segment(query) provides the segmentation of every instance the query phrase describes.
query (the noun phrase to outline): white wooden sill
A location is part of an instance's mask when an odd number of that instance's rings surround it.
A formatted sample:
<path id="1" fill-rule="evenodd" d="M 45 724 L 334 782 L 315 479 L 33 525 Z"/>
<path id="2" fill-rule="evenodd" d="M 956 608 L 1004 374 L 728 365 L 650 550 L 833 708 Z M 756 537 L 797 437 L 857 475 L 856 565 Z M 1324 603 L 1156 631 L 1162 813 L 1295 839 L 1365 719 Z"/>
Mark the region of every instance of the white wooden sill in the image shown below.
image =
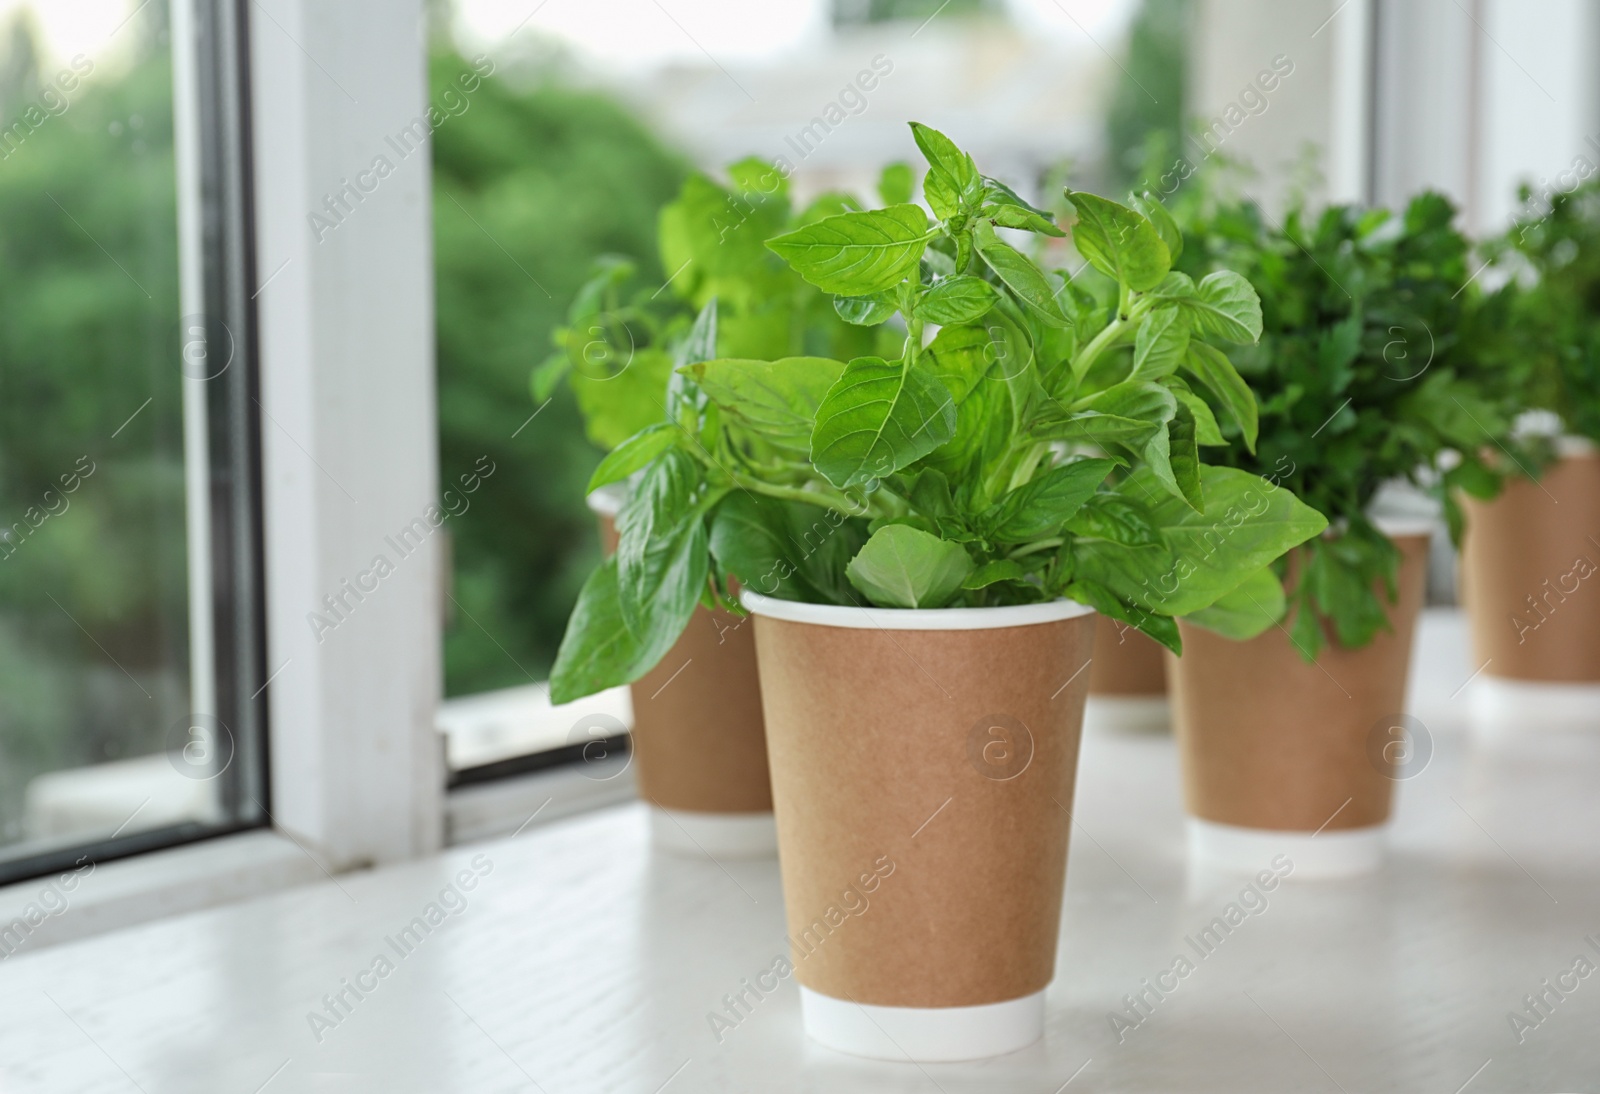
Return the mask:
<path id="1" fill-rule="evenodd" d="M 921 1066 L 853 1060 L 804 1041 L 792 981 L 763 996 L 719 1039 L 708 1020 L 786 949 L 777 865 L 673 858 L 650 852 L 642 807 L 634 804 L 526 827 L 520 834 L 12 958 L 0 964 L 0 1091 L 195 1091 L 521 1091 L 668 1094 L 702 1091 L 1076 1094 L 1080 1091 L 1456 1091 L 1589 1089 L 1600 1070 L 1600 981 L 1588 977 L 1519 1041 L 1506 1017 L 1600 942 L 1599 734 L 1535 736 L 1498 751 L 1460 732 L 1466 697 L 1448 698 L 1474 666 L 1446 653 L 1435 619 L 1425 630 L 1418 712 L 1433 734 L 1433 762 L 1400 788 L 1391 859 L 1383 873 L 1356 882 L 1286 883 L 1120 1044 L 1106 1017 L 1186 949 L 1185 941 L 1235 900 L 1241 883 L 1185 871 L 1175 750 L 1169 737 L 1090 735 L 1083 753 L 1058 965 L 1043 1042 L 992 1062 Z"/>

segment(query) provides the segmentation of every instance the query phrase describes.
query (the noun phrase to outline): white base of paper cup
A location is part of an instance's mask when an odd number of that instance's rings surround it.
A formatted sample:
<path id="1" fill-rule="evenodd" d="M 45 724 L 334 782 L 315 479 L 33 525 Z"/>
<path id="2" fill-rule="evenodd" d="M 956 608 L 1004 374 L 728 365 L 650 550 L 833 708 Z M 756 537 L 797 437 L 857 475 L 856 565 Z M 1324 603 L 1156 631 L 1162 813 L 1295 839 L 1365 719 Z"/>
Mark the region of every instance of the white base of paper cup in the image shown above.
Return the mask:
<path id="1" fill-rule="evenodd" d="M 1251 875 L 1269 869 L 1293 878 L 1334 878 L 1355 876 L 1379 870 L 1385 857 L 1387 825 L 1348 829 L 1325 829 L 1318 833 L 1240 827 L 1188 817 L 1187 828 L 1190 861 L 1198 866 Z M 1272 860 L 1283 855 L 1293 866 L 1287 873 Z"/>
<path id="2" fill-rule="evenodd" d="M 774 813 L 707 813 L 665 809 L 651 804 L 648 808 L 652 845 L 657 849 L 684 856 L 720 859 L 773 857 L 778 852 Z"/>
<path id="3" fill-rule="evenodd" d="M 1600 730 L 1600 684 L 1527 681 L 1482 675 L 1472 685 L 1472 722 L 1477 731 L 1493 734 L 1558 730 Z"/>
<path id="4" fill-rule="evenodd" d="M 1085 713 L 1085 729 L 1091 732 L 1102 732 L 1147 734 L 1168 732 L 1171 727 L 1171 711 L 1169 699 L 1164 696 L 1125 696 L 1092 694 L 1088 696 Z"/>
<path id="5" fill-rule="evenodd" d="M 984 1005 L 924 1008 L 860 1004 L 827 996 L 800 986 L 803 1023 L 807 1034 L 815 1041 L 834 1050 L 862 1057 L 905 1062 L 944 1062 L 978 1059 L 1018 1051 L 1043 1037 L 1045 992 L 1041 991 L 1022 998 Z"/>

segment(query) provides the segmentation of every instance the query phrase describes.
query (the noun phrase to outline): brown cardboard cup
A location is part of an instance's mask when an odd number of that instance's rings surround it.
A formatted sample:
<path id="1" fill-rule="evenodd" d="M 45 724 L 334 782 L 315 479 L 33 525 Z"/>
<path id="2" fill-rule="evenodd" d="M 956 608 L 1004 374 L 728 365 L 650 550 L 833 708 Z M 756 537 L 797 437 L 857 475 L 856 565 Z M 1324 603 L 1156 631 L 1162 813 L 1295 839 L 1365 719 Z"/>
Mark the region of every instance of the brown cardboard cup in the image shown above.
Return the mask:
<path id="1" fill-rule="evenodd" d="M 1404 710 L 1413 634 L 1423 598 L 1428 535 L 1393 535 L 1402 554 L 1397 603 L 1389 607 L 1392 628 L 1358 650 L 1339 647 L 1331 635 L 1315 663 L 1306 663 L 1281 625 L 1245 642 L 1235 641 L 1179 620 L 1185 654 L 1171 660 L 1175 717 L 1193 856 L 1224 867 L 1252 872 L 1268 869 L 1274 856 L 1285 852 L 1299 876 L 1332 876 L 1370 871 L 1382 862 L 1382 827 L 1389 819 L 1395 782 L 1416 772 L 1405 769 L 1408 725 Z"/>
<path id="2" fill-rule="evenodd" d="M 1460 576 L 1460 595 L 1469 615 L 1476 661 L 1483 669 L 1473 683 L 1475 712 L 1481 724 L 1501 728 L 1574 724 L 1591 729 L 1600 724 L 1600 455 L 1591 450 L 1563 456 L 1537 483 L 1521 477 L 1509 479 L 1501 496 L 1490 503 L 1464 498 L 1467 522 Z"/>
<path id="3" fill-rule="evenodd" d="M 1085 718 L 1086 727 L 1092 731 L 1133 732 L 1167 732 L 1170 728 L 1170 705 L 1168 701 L 1166 670 L 1162 647 L 1152 639 L 1125 623 L 1100 615 L 1097 619 L 1094 661 L 1090 668 L 1089 695 Z"/>
<path id="4" fill-rule="evenodd" d="M 1094 634 L 1091 610 L 1068 602 L 1000 608 L 907 611 L 799 604 L 745 591 L 743 601 L 755 617 L 790 945 L 808 1034 L 841 1051 L 893 1059 L 965 1059 L 1011 1051 L 1040 1036 L 1043 991 L 1053 977 L 1081 720 Z"/>
<path id="5" fill-rule="evenodd" d="M 703 608 L 696 611 L 682 637 L 655 668 L 630 686 L 633 710 L 632 761 L 640 797 L 651 806 L 652 841 L 661 848 L 698 856 L 753 857 L 775 854 L 776 843 L 753 627 L 748 618 Z M 603 550 L 613 552 L 617 540 L 613 518 L 622 498 L 615 492 L 598 491 L 588 499 L 600 522 Z"/>

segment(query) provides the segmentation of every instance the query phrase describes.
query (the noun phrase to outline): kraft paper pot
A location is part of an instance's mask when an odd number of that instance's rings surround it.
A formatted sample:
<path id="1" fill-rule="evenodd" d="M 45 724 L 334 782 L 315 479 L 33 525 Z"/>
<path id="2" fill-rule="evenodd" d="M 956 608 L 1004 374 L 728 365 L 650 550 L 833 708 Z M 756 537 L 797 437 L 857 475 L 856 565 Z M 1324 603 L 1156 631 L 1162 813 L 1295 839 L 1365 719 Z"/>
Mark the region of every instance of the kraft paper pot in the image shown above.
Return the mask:
<path id="1" fill-rule="evenodd" d="M 1183 772 L 1191 858 L 1196 864 L 1252 873 L 1271 868 L 1276 856 L 1287 855 L 1295 877 L 1342 876 L 1374 870 L 1380 865 L 1395 783 L 1420 771 L 1426 742 L 1404 710 L 1414 628 L 1423 601 L 1428 535 L 1391 535 L 1401 554 L 1397 603 L 1388 607 L 1392 629 L 1358 650 L 1339 647 L 1330 637 L 1315 663 L 1306 663 L 1281 626 L 1241 643 L 1179 620 L 1185 654 L 1171 660 L 1176 733 Z"/>
<path id="2" fill-rule="evenodd" d="M 1122 622 L 1101 615 L 1097 618 L 1094 659 L 1089 671 L 1089 696 L 1084 719 L 1089 731 L 1136 732 L 1166 732 L 1170 727 L 1170 705 L 1168 701 L 1166 671 L 1162 647 L 1144 634 Z"/>
<path id="3" fill-rule="evenodd" d="M 632 764 L 640 796 L 649 806 L 652 843 L 660 849 L 689 855 L 722 858 L 771 856 L 777 849 L 753 628 L 749 620 L 728 612 L 697 609 L 682 637 L 655 668 L 630 686 L 633 712 Z M 622 491 L 603 489 L 589 496 L 589 506 L 599 517 L 603 549 L 610 554 L 617 544 L 614 517 L 623 499 Z"/>
<path id="4" fill-rule="evenodd" d="M 747 592 L 742 599 L 755 618 L 790 944 L 806 1030 L 812 1038 L 839 1051 L 883 1059 L 931 1061 L 993 1056 L 1029 1045 L 1042 1033 L 1044 990 L 1053 977 L 1083 705 L 1094 638 L 1092 610 L 1069 602 L 979 609 L 895 610 L 801 604 Z"/>
<path id="5" fill-rule="evenodd" d="M 1467 525 L 1460 576 L 1461 598 L 1469 614 L 1476 664 L 1485 666 L 1473 683 L 1474 719 L 1483 728 L 1506 729 L 1560 727 L 1594 728 L 1600 721 L 1600 456 L 1589 445 L 1566 443 L 1566 453 L 1537 483 L 1520 477 L 1508 480 L 1503 495 L 1489 503 L 1466 498 Z"/>

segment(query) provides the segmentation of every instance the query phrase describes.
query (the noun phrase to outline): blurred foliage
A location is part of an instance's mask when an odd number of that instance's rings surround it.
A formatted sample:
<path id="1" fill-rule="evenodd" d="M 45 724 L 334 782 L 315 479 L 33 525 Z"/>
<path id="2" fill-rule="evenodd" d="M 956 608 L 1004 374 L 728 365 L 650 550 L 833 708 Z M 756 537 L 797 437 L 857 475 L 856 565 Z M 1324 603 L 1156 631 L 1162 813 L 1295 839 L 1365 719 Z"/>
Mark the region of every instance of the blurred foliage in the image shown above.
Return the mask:
<path id="1" fill-rule="evenodd" d="M 163 732 L 188 709 L 186 548 L 178 334 L 177 237 L 170 63 L 157 19 L 120 75 L 101 74 L 73 90 L 58 112 L 28 113 L 56 72 L 40 70 L 23 23 L 4 32 L 10 46 L 0 68 L 0 121 L 14 143 L 0 164 L 0 843 L 18 838 L 22 789 L 35 774 L 160 750 Z"/>
<path id="2" fill-rule="evenodd" d="M 936 14 L 939 18 L 968 16 L 994 11 L 1003 11 L 1003 5 L 997 0 L 833 0 L 833 23 L 838 26 L 912 20 L 919 22 L 931 20 Z"/>
<path id="3" fill-rule="evenodd" d="M 1543 204 L 1536 203 L 1532 191 L 1524 185 L 1519 195 L 1525 212 L 1504 235 L 1485 244 L 1485 250 L 1505 284 L 1487 300 L 1490 315 L 1483 325 L 1483 347 L 1506 372 L 1508 385 L 1523 393 L 1527 406 L 1556 413 L 1565 432 L 1600 442 L 1600 181 L 1590 181 L 1568 192 L 1556 192 Z"/>
<path id="4" fill-rule="evenodd" d="M 1507 437 L 1515 407 L 1492 361 L 1485 359 L 1468 335 L 1477 314 L 1476 295 L 1467 292 L 1469 243 L 1453 224 L 1457 212 L 1447 197 L 1431 192 L 1417 195 L 1401 214 L 1336 204 L 1317 213 L 1296 207 L 1277 226 L 1251 202 L 1219 206 L 1211 216 L 1187 225 L 1194 241 L 1179 264 L 1196 277 L 1213 269 L 1234 269 L 1251 280 L 1261 298 L 1264 332 L 1258 344 L 1230 347 L 1229 354 L 1260 403 L 1260 436 L 1254 454 L 1228 429 L 1229 446 L 1214 452 L 1212 461 L 1245 468 L 1280 482 L 1343 527 L 1342 532 L 1307 545 L 1304 576 L 1293 598 L 1298 608 L 1293 634 L 1303 653 L 1320 649 L 1326 628 L 1344 646 L 1359 647 L 1388 626 L 1385 606 L 1373 592 L 1374 583 L 1394 586 L 1399 554 L 1366 516 L 1381 485 L 1404 478 L 1441 496 L 1454 536 L 1462 528 L 1457 488 L 1484 498 L 1498 492 L 1499 472 L 1485 457 L 1485 448 Z"/>
<path id="5" fill-rule="evenodd" d="M 1183 132 L 1192 0 L 1143 0 L 1129 30 L 1126 58 L 1120 70 L 1106 117 L 1107 165 L 1111 193 L 1132 187 L 1140 180 L 1158 177 L 1180 153 Z M 1160 189 L 1154 183 L 1146 182 L 1140 188 Z"/>
<path id="6" fill-rule="evenodd" d="M 601 95 L 545 83 L 524 90 L 496 75 L 469 94 L 470 106 L 435 129 L 433 147 L 441 481 L 449 484 L 486 455 L 496 467 L 464 515 L 452 519 L 455 604 L 445 638 L 446 693 L 453 695 L 543 680 L 583 579 L 599 557 L 593 516 L 584 508 L 584 487 L 600 453 L 586 442 L 575 399 L 564 389 L 542 406 L 529 399 L 528 370 L 542 358 L 598 254 L 624 255 L 658 286 L 664 278 L 655 248 L 657 210 L 675 194 L 688 168 L 621 107 Z M 440 52 L 429 65 L 435 99 L 472 70 L 461 57 Z"/>

